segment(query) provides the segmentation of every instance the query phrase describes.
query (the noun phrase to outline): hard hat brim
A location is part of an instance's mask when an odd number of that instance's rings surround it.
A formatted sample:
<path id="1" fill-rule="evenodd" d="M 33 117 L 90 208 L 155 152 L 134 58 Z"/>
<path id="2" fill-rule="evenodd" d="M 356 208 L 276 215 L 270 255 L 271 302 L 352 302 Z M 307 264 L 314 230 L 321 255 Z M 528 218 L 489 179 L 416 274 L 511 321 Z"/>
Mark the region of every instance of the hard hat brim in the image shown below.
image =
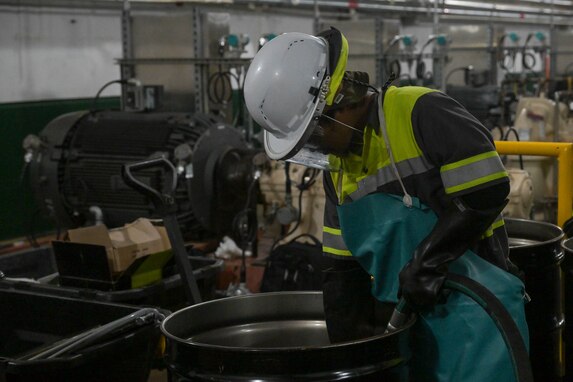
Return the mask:
<path id="1" fill-rule="evenodd" d="M 304 145 L 313 133 L 318 119 L 311 115 L 309 119 L 304 126 L 299 127 L 291 136 L 280 138 L 275 137 L 274 135 L 265 130 L 264 133 L 264 146 L 266 154 L 272 159 L 277 160 L 287 160 L 296 154 Z"/>

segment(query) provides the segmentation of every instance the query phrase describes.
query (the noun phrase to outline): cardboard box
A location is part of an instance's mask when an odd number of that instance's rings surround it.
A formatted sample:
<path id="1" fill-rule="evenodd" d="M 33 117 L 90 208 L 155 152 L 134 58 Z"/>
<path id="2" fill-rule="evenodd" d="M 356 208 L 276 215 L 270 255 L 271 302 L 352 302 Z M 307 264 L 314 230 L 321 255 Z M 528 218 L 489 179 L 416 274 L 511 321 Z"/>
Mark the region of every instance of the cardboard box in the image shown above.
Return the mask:
<path id="1" fill-rule="evenodd" d="M 154 227 L 148 219 L 141 218 L 134 222 L 119 228 L 109 230 L 105 225 L 92 226 L 68 231 L 68 241 L 53 241 L 52 244 L 59 274 L 59 281 L 60 285 L 95 289 L 109 291 L 136 288 L 161 280 L 163 267 L 172 258 L 171 248 L 165 227 Z"/>
<path id="2" fill-rule="evenodd" d="M 105 225 L 100 225 L 70 230 L 68 231 L 69 241 L 74 243 L 98 245 L 105 247 L 109 263 L 109 267 L 112 273 L 119 273 L 125 271 L 137 259 L 149 255 L 165 251 L 171 248 L 169 241 L 165 241 L 160 230 L 164 230 L 164 227 L 156 227 L 147 219 L 141 218 L 122 227 L 109 230 Z"/>

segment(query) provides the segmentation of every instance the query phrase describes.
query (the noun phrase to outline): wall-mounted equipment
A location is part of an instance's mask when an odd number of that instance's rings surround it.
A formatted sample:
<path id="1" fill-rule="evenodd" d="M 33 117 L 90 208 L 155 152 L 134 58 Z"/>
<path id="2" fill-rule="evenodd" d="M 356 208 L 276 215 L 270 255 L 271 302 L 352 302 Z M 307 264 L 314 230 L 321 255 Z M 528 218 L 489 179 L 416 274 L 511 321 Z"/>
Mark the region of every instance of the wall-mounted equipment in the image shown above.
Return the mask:
<path id="1" fill-rule="evenodd" d="M 467 66 L 460 67 L 452 70 L 448 73 L 445 80 L 446 84 L 447 85 L 450 78 L 454 73 L 463 71 L 464 73 L 464 83 L 465 85 L 469 85 L 470 79 L 470 75 L 474 70 L 474 69 L 473 65 L 469 65 Z"/>
<path id="2" fill-rule="evenodd" d="M 243 52 L 244 54 L 246 45 L 250 42 L 250 37 L 246 34 L 229 34 L 220 37 L 218 41 L 219 53 L 220 57 L 231 58 L 239 58 Z"/>
<path id="3" fill-rule="evenodd" d="M 143 85 L 139 79 L 135 78 L 128 79 L 123 79 L 113 80 L 106 83 L 100 88 L 93 99 L 91 111 L 97 110 L 97 105 L 99 98 L 103 91 L 113 84 L 120 84 L 122 87 L 122 110 L 129 111 L 152 111 L 158 109 L 161 105 L 161 101 L 163 94 L 163 86 L 159 85 Z"/>
<path id="4" fill-rule="evenodd" d="M 103 213 L 99 216 L 108 227 L 117 227 L 141 217 L 155 218 L 155 212 L 150 200 L 127 186 L 121 178 L 121 165 L 163 156 L 177 167 L 178 185 L 174 194 L 178 208 L 178 220 L 183 232 L 194 238 L 203 238 L 232 231 L 232 218 L 245 207 L 248 188 L 254 173 L 253 158 L 257 151 L 248 149 L 239 131 L 209 114 L 106 112 L 76 112 L 60 116 L 48 124 L 37 138 L 26 138 L 27 175 L 37 203 L 62 229 L 87 225 L 96 218 L 90 210 L 96 207 Z M 165 176 L 160 168 L 141 172 L 143 182 L 156 189 L 161 189 L 165 183 Z"/>
<path id="5" fill-rule="evenodd" d="M 242 54 L 246 52 L 245 48 L 250 41 L 249 35 L 243 34 L 228 34 L 221 36 L 218 40 L 218 50 L 219 60 L 215 59 L 210 69 L 210 73 L 207 82 L 207 94 L 209 102 L 209 110 L 222 116 L 234 126 L 237 126 L 241 112 L 239 109 L 233 110 L 233 96 L 235 91 L 239 91 L 239 99 L 243 99 L 241 94 L 244 80 L 244 68 L 242 64 L 232 64 L 230 61 L 239 59 Z M 226 59 L 227 65 L 223 64 Z"/>
<path id="6" fill-rule="evenodd" d="M 257 51 L 261 49 L 264 44 L 265 44 L 276 37 L 277 37 L 277 35 L 273 33 L 268 33 L 260 36 L 258 40 L 258 47 Z"/>
<path id="7" fill-rule="evenodd" d="M 519 42 L 520 38 L 514 31 L 509 33 L 504 33 L 500 38 L 498 42 L 497 49 L 497 61 L 500 68 L 506 71 L 509 71 L 513 69 L 515 65 L 518 42 Z M 512 45 L 508 47 L 505 43 L 509 41 Z"/>
<path id="8" fill-rule="evenodd" d="M 546 37 L 544 33 L 540 32 L 532 32 L 534 33 L 529 33 L 525 40 L 523 47 L 522 54 L 522 66 L 524 71 L 526 70 L 533 71 L 537 63 L 536 52 L 541 59 L 541 64 L 543 68 L 544 64 L 544 59 L 546 52 Z M 536 46 L 531 44 L 532 40 L 537 42 Z"/>
<path id="9" fill-rule="evenodd" d="M 509 201 L 502 213 L 505 218 L 509 217 L 523 219 L 530 219 L 534 200 L 533 180 L 528 172 L 522 169 L 516 168 L 507 168 L 508 175 L 510 179 L 510 186 Z"/>
<path id="10" fill-rule="evenodd" d="M 459 102 L 475 117 L 487 128 L 490 129 L 500 125 L 502 115 L 502 111 L 500 107 L 500 101 L 501 97 L 500 88 L 496 85 L 491 85 L 475 86 L 471 85 L 472 80 L 470 75 L 473 71 L 466 68 L 458 68 L 465 72 L 468 78 L 469 83 L 462 85 L 448 85 L 446 88 L 446 93 Z"/>
<path id="11" fill-rule="evenodd" d="M 159 109 L 161 106 L 161 100 L 163 95 L 164 87 L 161 85 L 142 85 L 140 81 L 136 79 L 130 79 L 125 84 L 123 88 L 124 95 L 122 108 L 126 111 L 151 111 Z"/>
<path id="12" fill-rule="evenodd" d="M 383 57 L 385 64 L 385 72 L 388 77 L 392 74 L 399 78 L 402 77 L 406 77 L 411 81 L 409 73 L 415 59 L 415 53 L 414 53 L 417 42 L 417 37 L 409 34 L 402 35 L 395 35 L 387 44 L 383 52 Z M 402 75 L 401 64 L 405 60 L 409 72 Z M 399 44 L 401 43 L 399 55 L 391 53 Z M 390 59 L 390 57 L 398 57 L 394 58 Z"/>
<path id="13" fill-rule="evenodd" d="M 424 50 L 429 46 L 433 44 L 434 49 L 431 56 L 434 60 L 443 61 L 441 66 L 445 66 L 447 50 L 451 42 L 449 38 L 446 34 L 431 34 L 421 48 L 416 57 L 416 78 L 423 81 L 426 84 L 434 83 L 434 73 L 426 69 L 426 64 L 424 60 Z M 439 87 L 446 87 L 444 82 L 443 86 Z"/>

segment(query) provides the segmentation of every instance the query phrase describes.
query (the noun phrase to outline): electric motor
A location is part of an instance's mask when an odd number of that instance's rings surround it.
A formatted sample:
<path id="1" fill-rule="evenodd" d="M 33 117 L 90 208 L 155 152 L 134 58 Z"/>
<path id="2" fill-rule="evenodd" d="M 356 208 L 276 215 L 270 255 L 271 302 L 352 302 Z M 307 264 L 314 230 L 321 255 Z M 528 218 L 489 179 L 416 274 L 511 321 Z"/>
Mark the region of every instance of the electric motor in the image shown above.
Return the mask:
<path id="1" fill-rule="evenodd" d="M 28 176 L 37 203 L 62 228 L 76 227 L 102 220 L 109 227 L 117 227 L 141 217 L 158 218 L 151 201 L 126 185 L 121 176 L 121 165 L 163 155 L 174 164 L 178 173 L 178 185 L 174 195 L 178 208 L 178 220 L 183 233 L 194 238 L 203 238 L 214 234 L 218 235 L 231 231 L 232 218 L 244 208 L 253 175 L 253 157 L 257 152 L 248 148 L 239 131 L 210 115 L 181 113 L 137 113 L 115 111 L 77 112 L 63 115 L 50 122 L 38 136 L 28 136 L 24 142 Z M 165 176 L 162 169 L 151 169 L 139 173 L 140 180 L 153 188 L 162 190 Z"/>

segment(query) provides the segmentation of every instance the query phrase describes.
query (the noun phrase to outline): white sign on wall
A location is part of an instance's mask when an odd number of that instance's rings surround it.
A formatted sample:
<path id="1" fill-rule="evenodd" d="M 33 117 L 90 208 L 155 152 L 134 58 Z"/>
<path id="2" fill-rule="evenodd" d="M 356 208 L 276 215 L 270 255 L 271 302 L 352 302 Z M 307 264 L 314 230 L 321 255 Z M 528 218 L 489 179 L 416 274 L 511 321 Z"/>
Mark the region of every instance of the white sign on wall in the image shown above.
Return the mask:
<path id="1" fill-rule="evenodd" d="M 0 103 L 55 99 L 86 98 L 93 97 L 101 86 L 110 80 L 119 79 L 120 75 L 119 66 L 115 64 L 115 59 L 121 58 L 121 18 L 118 12 L 70 10 L 52 10 L 37 8 L 0 7 Z M 119 86 L 111 86 L 101 96 L 120 95 Z"/>

